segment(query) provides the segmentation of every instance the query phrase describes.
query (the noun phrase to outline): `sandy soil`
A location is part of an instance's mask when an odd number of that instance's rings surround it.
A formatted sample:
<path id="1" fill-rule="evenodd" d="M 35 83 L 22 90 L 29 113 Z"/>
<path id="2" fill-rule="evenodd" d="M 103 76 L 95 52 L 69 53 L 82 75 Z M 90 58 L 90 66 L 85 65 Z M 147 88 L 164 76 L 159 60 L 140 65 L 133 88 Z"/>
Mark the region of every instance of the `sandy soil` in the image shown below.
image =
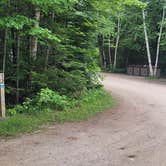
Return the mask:
<path id="1" fill-rule="evenodd" d="M 113 95 L 119 99 L 120 105 L 114 109 L 98 115 L 86 122 L 74 123 L 68 123 L 61 125 L 57 125 L 50 127 L 47 131 L 43 131 L 29 135 L 25 135 L 19 138 L 8 140 L 0 140 L 0 166 L 166 166 L 166 85 L 160 84 L 156 82 L 152 83 L 139 78 L 119 75 L 113 75 L 107 74 L 104 82 L 105 88 L 113 93 Z"/>

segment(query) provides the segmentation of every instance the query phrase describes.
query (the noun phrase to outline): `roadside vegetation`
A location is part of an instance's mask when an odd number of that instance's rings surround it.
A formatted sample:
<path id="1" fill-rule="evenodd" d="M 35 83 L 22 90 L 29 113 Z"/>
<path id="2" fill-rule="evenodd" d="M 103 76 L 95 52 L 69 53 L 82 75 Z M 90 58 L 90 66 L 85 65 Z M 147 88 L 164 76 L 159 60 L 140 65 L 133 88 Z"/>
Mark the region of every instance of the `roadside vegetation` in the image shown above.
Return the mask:
<path id="1" fill-rule="evenodd" d="M 113 35 L 115 40 L 116 28 L 115 23 L 119 13 L 124 12 L 127 7 L 143 8 L 146 5 L 138 0 L 118 0 L 111 1 L 105 0 L 100 1 L 96 0 L 23 0 L 18 2 L 10 0 L 0 0 L 0 40 L 2 44 L 0 48 L 0 72 L 4 73 L 5 77 L 5 88 L 7 112 L 7 118 L 0 120 L 0 135 L 5 136 L 16 135 L 20 133 L 24 133 L 33 131 L 37 129 L 42 125 L 53 123 L 62 122 L 78 121 L 87 119 L 97 113 L 110 108 L 114 102 L 111 96 L 102 90 L 102 86 L 99 79 L 98 73 L 103 65 L 103 58 L 101 53 L 101 36 L 103 41 L 107 35 Z M 108 47 L 111 49 L 111 45 Z"/>
<path id="2" fill-rule="evenodd" d="M 18 105 L 13 108 L 8 110 L 9 116 L 5 119 L 0 122 L 0 137 L 16 136 L 23 133 L 29 133 L 35 131 L 33 130 L 41 129 L 41 126 L 43 126 L 55 123 L 72 122 L 86 120 L 88 119 L 97 113 L 108 110 L 114 106 L 116 102 L 115 101 L 110 94 L 106 92 L 101 88 L 96 90 L 91 90 L 84 94 L 84 96 L 78 100 L 73 100 L 65 96 L 61 96 L 54 92 L 48 89 L 42 89 L 35 99 L 32 100 L 28 99 L 22 105 Z"/>
<path id="3" fill-rule="evenodd" d="M 156 76 L 156 70 L 159 65 L 162 69 L 163 73 L 165 72 L 166 61 L 165 54 L 166 43 L 164 37 L 166 34 L 165 11 L 165 0 L 161 0 L 160 3 L 156 0 L 100 0 L 24 0 L 20 1 L 4 0 L 0 0 L 0 7 L 0 72 L 4 73 L 5 77 L 5 88 L 7 112 L 7 118 L 0 121 L 0 135 L 7 136 L 33 131 L 43 125 L 52 123 L 63 122 L 78 121 L 87 119 L 98 112 L 104 111 L 113 105 L 114 101 L 111 96 L 102 90 L 102 86 L 98 74 L 101 70 L 119 73 L 126 73 L 126 69 L 128 65 L 145 65 L 149 66 L 151 79 Z"/>

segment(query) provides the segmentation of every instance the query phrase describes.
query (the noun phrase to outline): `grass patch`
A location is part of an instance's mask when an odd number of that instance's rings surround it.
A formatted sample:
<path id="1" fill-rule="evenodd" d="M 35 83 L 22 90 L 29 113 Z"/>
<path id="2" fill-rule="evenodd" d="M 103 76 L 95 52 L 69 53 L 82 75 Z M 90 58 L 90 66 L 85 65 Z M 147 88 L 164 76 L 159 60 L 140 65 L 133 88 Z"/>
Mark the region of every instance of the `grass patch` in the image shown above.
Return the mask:
<path id="1" fill-rule="evenodd" d="M 102 112 L 106 110 L 107 110 L 115 105 L 115 99 L 113 99 L 111 95 L 106 92 L 102 91 L 98 91 L 96 92 L 89 92 L 89 93 L 81 102 L 80 106 L 73 109 L 74 110 L 58 112 L 56 114 L 58 122 L 70 122 L 86 120 L 93 116 L 97 113 Z M 95 96 L 94 94 L 95 93 Z"/>
<path id="2" fill-rule="evenodd" d="M 30 133 L 34 131 L 35 130 L 40 129 L 42 125 L 46 125 L 51 124 L 57 122 L 70 122 L 86 120 L 91 117 L 95 115 L 96 113 L 104 111 L 109 109 L 113 106 L 114 106 L 116 102 L 115 101 L 110 94 L 102 90 L 92 90 L 94 91 L 89 91 L 84 97 L 84 98 L 79 101 L 79 105 L 71 109 L 64 111 L 47 111 L 37 112 L 30 114 L 17 114 L 11 117 L 7 117 L 6 119 L 0 120 L 0 136 L 3 137 L 15 136 L 19 134 L 26 133 Z"/>
<path id="3" fill-rule="evenodd" d="M 0 121 L 0 136 L 6 137 L 15 136 L 19 134 L 25 133 L 29 133 L 33 132 L 33 131 L 38 129 L 44 124 L 48 124 L 56 121 L 55 112 L 41 112 L 36 115 L 32 115 L 20 114 L 10 117 L 9 117 L 5 119 Z"/>
<path id="4" fill-rule="evenodd" d="M 149 80 L 157 80 L 159 79 L 155 76 L 150 76 L 146 78 Z"/>

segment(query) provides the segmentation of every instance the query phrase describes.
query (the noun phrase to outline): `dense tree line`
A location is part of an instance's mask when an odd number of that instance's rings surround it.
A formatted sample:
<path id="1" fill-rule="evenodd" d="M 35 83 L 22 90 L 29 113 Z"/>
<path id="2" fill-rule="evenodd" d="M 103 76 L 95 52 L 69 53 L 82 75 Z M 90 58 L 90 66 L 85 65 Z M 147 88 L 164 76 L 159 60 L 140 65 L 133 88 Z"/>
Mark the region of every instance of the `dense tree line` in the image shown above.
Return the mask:
<path id="1" fill-rule="evenodd" d="M 119 13 L 118 17 L 114 17 L 115 28 L 111 40 L 110 36 L 106 36 L 105 45 L 105 50 L 106 58 L 102 58 L 106 60 L 105 66 L 103 62 L 103 67 L 108 69 L 117 67 L 123 70 L 119 70 L 124 72 L 128 65 L 150 65 L 151 75 L 154 76 L 156 75 L 156 70 L 151 66 L 160 67 L 162 76 L 166 76 L 166 58 L 165 35 L 166 31 L 165 20 L 165 7 L 166 3 L 165 0 L 144 0 L 146 6 L 143 10 L 137 7 L 133 6 L 127 7 L 125 11 Z M 111 43 L 111 56 L 112 60 L 109 60 L 110 55 L 109 55 L 107 50 L 108 46 L 107 41 L 108 37 Z M 111 65 L 110 67 L 110 62 L 112 62 Z"/>
<path id="2" fill-rule="evenodd" d="M 135 0 L 104 0 L 100 1 L 96 0 L 24 0 L 1 0 L 0 3 L 0 62 L 1 66 L 0 70 L 5 73 L 5 79 L 7 86 L 7 104 L 15 104 L 21 102 L 27 97 L 32 97 L 42 88 L 47 87 L 62 94 L 75 98 L 80 97 L 86 90 L 100 86 L 97 80 L 96 71 L 99 71 L 99 67 L 106 69 L 124 68 L 128 65 L 133 64 L 148 64 L 143 24 L 142 11 L 146 14 L 145 24 L 148 32 L 148 36 L 150 45 L 151 57 L 153 65 L 155 60 L 156 54 L 158 34 L 161 30 L 162 24 L 162 34 L 160 40 L 159 66 L 164 69 L 165 65 L 165 42 L 164 38 L 165 34 L 165 19 L 162 20 L 164 1 L 150 0 L 148 4 Z"/>

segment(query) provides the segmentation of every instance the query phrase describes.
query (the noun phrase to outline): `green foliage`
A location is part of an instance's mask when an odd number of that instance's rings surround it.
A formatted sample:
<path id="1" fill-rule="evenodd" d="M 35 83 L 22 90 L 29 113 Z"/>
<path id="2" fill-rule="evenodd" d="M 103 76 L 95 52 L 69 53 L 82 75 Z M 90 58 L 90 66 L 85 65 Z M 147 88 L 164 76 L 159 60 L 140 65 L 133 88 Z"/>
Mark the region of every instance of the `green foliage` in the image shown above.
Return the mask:
<path id="1" fill-rule="evenodd" d="M 36 102 L 35 104 L 36 100 L 31 100 L 33 99 L 26 98 L 26 100 L 21 104 L 23 105 L 17 105 L 13 108 L 12 109 L 8 109 L 7 112 L 10 116 L 16 115 L 17 114 L 30 113 L 34 112 L 39 111 L 39 107 L 35 106 Z"/>
<path id="2" fill-rule="evenodd" d="M 61 40 L 54 34 L 52 32 L 46 28 L 40 28 L 42 27 L 38 28 L 33 28 L 29 31 L 29 35 L 35 36 L 42 40 L 48 40 L 56 42 L 60 42 Z"/>
<path id="3" fill-rule="evenodd" d="M 121 22 L 120 37 L 117 56 L 117 68 L 127 68 L 128 65 L 147 65 L 148 63 L 146 47 L 145 42 L 145 37 L 143 29 L 143 23 L 141 9 L 145 7 L 146 13 L 146 22 L 150 47 L 151 54 L 152 60 L 152 65 L 155 65 L 156 53 L 157 41 L 161 24 L 162 14 L 163 7 L 165 6 L 165 1 L 161 0 L 160 2 L 157 0 L 148 0 L 150 1 L 145 0 L 143 5 L 139 2 L 127 0 L 122 3 L 121 1 L 117 1 L 117 3 L 120 3 L 120 8 L 118 8 L 119 12 L 116 12 L 114 16 L 110 19 L 115 23 L 117 22 L 117 18 L 120 17 Z M 104 43 L 104 48 L 106 56 L 107 67 L 108 69 L 110 65 L 110 61 L 108 53 L 108 48 L 110 43 L 111 56 L 112 58 L 112 65 L 114 60 L 115 44 L 117 32 L 116 33 L 117 29 L 115 25 L 114 32 L 113 34 L 112 32 L 108 38 L 108 35 L 104 35 L 105 38 Z M 166 49 L 165 48 L 166 43 L 165 40 L 165 24 L 163 30 L 161 39 L 160 48 L 159 63 L 158 65 L 161 70 L 162 76 L 165 75 L 164 70 L 166 65 L 165 54 Z M 101 52 L 103 48 L 101 45 Z M 123 4 L 127 3 L 127 5 Z M 98 44 L 102 45 L 102 43 Z"/>
<path id="4" fill-rule="evenodd" d="M 117 58 L 117 64 L 118 68 L 124 68 L 130 64 L 146 64 L 147 62 L 142 23 L 141 9 L 145 7 L 148 14 L 147 19 L 148 33 L 152 51 L 152 61 L 155 57 L 156 48 L 156 39 L 161 19 L 162 6 L 164 1 L 159 2 L 156 0 L 143 1 L 133 0 L 80 0 L 35 0 L 13 1 L 1 0 L 0 5 L 0 41 L 2 44 L 0 50 L 0 60 L 1 66 L 5 65 L 5 81 L 7 89 L 6 98 L 7 105 L 12 106 L 23 102 L 27 98 L 31 98 L 37 94 L 42 89 L 48 88 L 56 92 L 60 95 L 64 95 L 70 98 L 81 98 L 87 90 L 102 86 L 96 72 L 100 71 L 99 64 L 100 55 L 104 49 L 106 55 L 107 67 L 109 67 L 114 60 L 115 44 L 117 33 L 117 19 L 120 18 L 122 27 L 121 25 L 120 39 Z M 165 62 L 165 32 L 163 32 L 161 47 L 160 65 L 164 74 Z M 25 112 L 20 106 L 19 111 L 11 110 L 11 114 L 15 114 L 15 112 Z M 102 42 L 97 40 L 99 36 L 104 37 L 104 47 Z M 110 46 L 111 60 L 109 59 L 108 50 Z M 19 103 L 15 99 L 17 94 L 19 94 Z M 35 103 L 31 102 L 32 108 L 28 111 L 32 110 Z M 28 101 L 22 105 L 28 105 Z M 16 87 L 17 83 L 19 83 L 19 87 Z M 101 47 L 99 52 L 98 45 Z M 103 59 L 101 57 L 101 64 Z M 33 56 L 36 54 L 35 59 Z M 37 14 L 39 18 L 37 20 Z"/>
<path id="5" fill-rule="evenodd" d="M 79 1 L 77 0 L 46 0 L 48 1 L 44 0 L 27 0 L 25 1 L 29 2 L 35 6 L 36 6 L 40 7 L 43 11 L 43 12 L 47 13 L 51 10 L 52 11 L 58 11 L 60 13 L 64 12 L 66 8 L 67 9 L 71 7 L 77 2 Z M 60 7 L 62 8 L 57 8 Z"/>
<path id="6" fill-rule="evenodd" d="M 72 122 L 77 121 L 86 120 L 90 118 L 98 113 L 102 112 L 102 111 L 110 109 L 110 107 L 116 106 L 115 105 L 116 103 L 114 99 L 107 93 L 101 89 L 102 90 L 94 90 L 88 91 L 81 101 L 79 103 L 79 107 L 75 107 L 77 108 L 70 110 L 72 111 L 65 111 L 56 113 L 57 119 L 57 121 L 62 122 Z"/>
<path id="7" fill-rule="evenodd" d="M 25 16 L 20 15 L 16 15 L 16 16 L 1 18 L 0 21 L 0 27 L 7 28 L 13 28 L 19 30 L 20 30 L 24 28 L 24 26 L 31 26 L 35 21 Z"/>
<path id="8" fill-rule="evenodd" d="M 15 116 L 17 114 L 17 110 L 14 108 L 12 109 L 8 109 L 7 112 L 9 116 Z"/>
<path id="9" fill-rule="evenodd" d="M 37 98 L 37 102 L 36 104 L 40 107 L 44 109 L 49 108 L 55 110 L 66 110 L 73 107 L 76 103 L 77 102 L 71 99 L 66 96 L 62 95 L 60 95 L 57 93 L 47 88 L 45 89 L 40 89 L 42 90 L 38 93 Z"/>
<path id="10" fill-rule="evenodd" d="M 141 8 L 146 8 L 147 4 L 142 2 L 138 0 L 124 0 L 123 2 L 125 5 L 134 6 Z"/>
<path id="11" fill-rule="evenodd" d="M 29 133 L 40 128 L 42 124 L 47 124 L 52 122 L 56 122 L 56 117 L 54 113 L 55 112 L 40 112 L 40 113 L 32 115 L 18 114 L 14 116 L 10 117 L 9 117 L 5 120 L 0 120 L 0 136 L 3 137 L 15 136 L 19 134 L 25 133 Z"/>
<path id="12" fill-rule="evenodd" d="M 44 124 L 51 124 L 57 122 L 65 122 L 78 121 L 85 120 L 93 116 L 97 113 L 108 110 L 116 104 L 115 100 L 107 93 L 101 89 L 99 90 L 92 90 L 86 93 L 86 94 L 80 101 L 79 99 L 79 104 L 74 107 L 64 111 L 46 110 L 38 113 L 34 112 L 30 114 L 24 114 L 26 113 L 18 114 L 14 115 L 4 120 L 0 120 L 0 136 L 2 137 L 15 136 L 19 134 L 25 133 L 29 133 L 40 128 Z"/>
<path id="13" fill-rule="evenodd" d="M 47 71 L 40 74 L 38 73 L 33 72 L 32 75 L 32 84 L 34 88 L 34 90 L 38 91 L 42 88 L 44 88 L 48 87 L 53 90 L 58 92 L 62 95 L 65 95 L 74 98 L 78 98 L 82 96 L 87 89 L 95 87 L 100 85 L 98 76 L 97 75 L 95 72 L 90 72 L 83 64 L 75 62 L 71 62 L 73 63 L 64 63 L 63 66 L 63 70 L 47 70 Z"/>
<path id="14" fill-rule="evenodd" d="M 146 79 L 151 80 L 157 80 L 158 78 L 154 76 L 150 76 Z"/>
<path id="15" fill-rule="evenodd" d="M 13 109 L 9 109 L 8 112 L 9 115 L 22 114 L 26 113 L 28 114 L 32 114 L 35 112 L 41 112 L 51 110 L 56 110 L 63 111 L 71 108 L 75 106 L 77 102 L 75 100 L 68 97 L 64 95 L 59 95 L 58 93 L 51 90 L 47 88 L 43 89 L 41 89 L 41 90 L 33 99 L 27 98 L 26 99 L 22 104 L 23 105 L 16 105 Z"/>

